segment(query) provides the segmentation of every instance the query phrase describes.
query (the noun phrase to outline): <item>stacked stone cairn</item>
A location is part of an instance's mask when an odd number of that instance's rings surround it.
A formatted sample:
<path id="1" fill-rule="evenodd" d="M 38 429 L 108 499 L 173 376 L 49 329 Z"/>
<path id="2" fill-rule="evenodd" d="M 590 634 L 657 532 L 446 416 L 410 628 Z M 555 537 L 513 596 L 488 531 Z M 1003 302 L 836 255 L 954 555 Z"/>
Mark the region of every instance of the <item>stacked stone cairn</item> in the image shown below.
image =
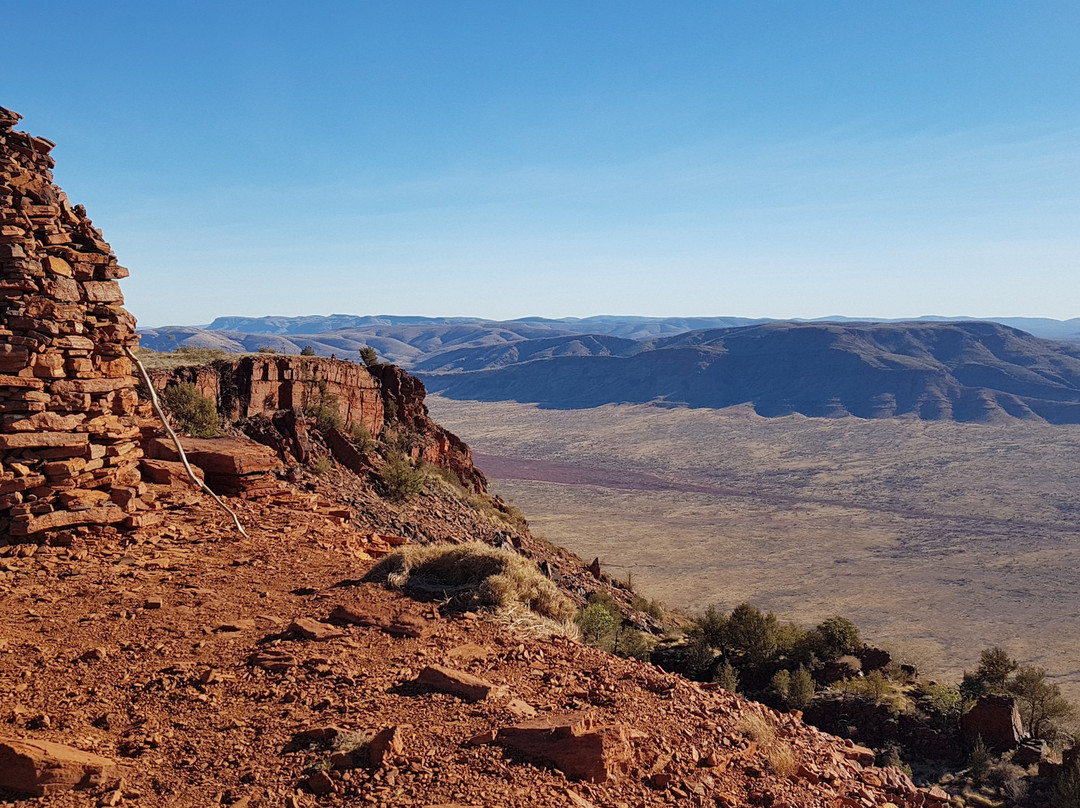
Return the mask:
<path id="1" fill-rule="evenodd" d="M 80 205 L 74 205 L 52 181 L 52 142 L 12 129 L 21 116 L 0 106 L 0 412 L 0 536 L 23 537 L 77 525 L 113 525 L 127 520 L 141 505 L 136 380 L 124 347 L 136 347 L 135 320 L 122 306 L 123 300 L 117 280 L 128 275 Z"/>

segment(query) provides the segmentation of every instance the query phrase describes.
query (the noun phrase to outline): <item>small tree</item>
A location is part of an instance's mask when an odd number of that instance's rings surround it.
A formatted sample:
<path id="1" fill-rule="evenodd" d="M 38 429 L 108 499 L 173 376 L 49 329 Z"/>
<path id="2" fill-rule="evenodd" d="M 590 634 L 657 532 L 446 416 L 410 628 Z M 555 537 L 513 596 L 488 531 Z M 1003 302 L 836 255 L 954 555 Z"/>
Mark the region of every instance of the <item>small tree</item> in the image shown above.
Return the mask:
<path id="1" fill-rule="evenodd" d="M 410 461 L 402 453 L 394 453 L 379 473 L 381 479 L 386 487 L 389 498 L 396 501 L 405 501 L 414 498 L 420 494 L 423 489 L 425 478 L 422 472 L 413 467 Z"/>
<path id="2" fill-rule="evenodd" d="M 305 346 L 300 353 L 301 356 L 315 356 L 316 354 L 314 348 L 311 346 Z"/>
<path id="3" fill-rule="evenodd" d="M 974 675 L 984 683 L 990 692 L 1000 693 L 1006 690 L 1008 677 L 1016 671 L 1019 666 L 1017 661 L 1009 656 L 1002 648 L 996 646 L 982 651 L 980 656 L 979 665 Z"/>
<path id="4" fill-rule="evenodd" d="M 600 646 L 611 640 L 614 636 L 619 624 L 617 619 L 602 603 L 590 603 L 581 612 L 577 618 L 578 625 L 586 642 L 592 645 Z"/>
<path id="5" fill-rule="evenodd" d="M 968 763 L 969 774 L 976 784 L 981 784 L 989 770 L 992 759 L 992 755 L 983 741 L 982 736 L 978 734 L 969 756 Z"/>
<path id="6" fill-rule="evenodd" d="M 716 605 L 709 605 L 704 613 L 694 620 L 701 631 L 703 639 L 708 645 L 719 650 L 723 655 L 726 651 L 726 635 L 728 620 Z"/>
<path id="7" fill-rule="evenodd" d="M 776 649 L 777 620 L 772 613 L 766 613 L 747 603 L 742 603 L 734 609 L 727 622 L 726 636 L 732 649 L 742 651 L 751 662 L 762 662 L 770 657 Z"/>
<path id="8" fill-rule="evenodd" d="M 1015 675 L 1007 684 L 1008 691 L 1016 696 L 1021 716 L 1028 734 L 1038 738 L 1053 740 L 1060 731 L 1062 723 L 1075 717 L 1075 707 L 1062 696 L 1059 685 L 1046 682 L 1047 669 L 1037 666 L 1023 666 L 1018 668 Z"/>
<path id="9" fill-rule="evenodd" d="M 789 694 L 787 702 L 789 709 L 804 710 L 813 699 L 815 692 L 815 684 L 809 672 L 805 666 L 800 665 L 792 675 L 790 681 Z"/>
<path id="10" fill-rule="evenodd" d="M 853 622 L 843 617 L 835 616 L 824 621 L 818 625 L 815 631 L 819 638 L 821 654 L 823 659 L 833 659 L 846 654 L 852 654 L 862 646 L 862 642 L 858 628 Z"/>
<path id="11" fill-rule="evenodd" d="M 738 691 L 739 685 L 739 678 L 737 672 L 729 662 L 725 661 L 717 673 L 715 680 L 720 687 L 733 693 Z"/>
<path id="12" fill-rule="evenodd" d="M 786 705 L 790 699 L 791 681 L 791 673 L 786 669 L 781 669 L 772 677 L 771 684 L 773 689 L 780 698 L 782 702 Z"/>
<path id="13" fill-rule="evenodd" d="M 372 367 L 378 363 L 378 357 L 375 349 L 369 346 L 364 346 L 359 351 L 359 355 L 361 359 L 366 367 Z"/>

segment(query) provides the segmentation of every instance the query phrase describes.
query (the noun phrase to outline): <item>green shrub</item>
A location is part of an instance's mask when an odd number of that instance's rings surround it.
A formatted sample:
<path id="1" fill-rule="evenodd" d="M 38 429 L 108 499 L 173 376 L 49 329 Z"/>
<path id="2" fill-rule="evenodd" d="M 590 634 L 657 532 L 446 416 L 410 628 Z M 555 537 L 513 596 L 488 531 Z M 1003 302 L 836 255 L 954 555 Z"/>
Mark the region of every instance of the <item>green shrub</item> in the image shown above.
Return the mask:
<path id="1" fill-rule="evenodd" d="M 608 647 L 612 642 L 619 625 L 618 620 L 604 604 L 594 602 L 586 606 L 577 616 L 576 621 L 586 642 L 597 647 Z"/>
<path id="2" fill-rule="evenodd" d="M 374 446 L 374 442 L 371 434 L 367 427 L 361 422 L 354 422 L 350 430 L 350 434 L 360 452 L 365 453 L 371 450 Z"/>
<path id="3" fill-rule="evenodd" d="M 658 621 L 662 621 L 665 616 L 665 608 L 664 603 L 656 599 L 650 600 L 641 596 L 635 596 L 632 601 L 631 607 L 648 615 Z"/>
<path id="4" fill-rule="evenodd" d="M 269 346 L 262 346 L 257 349 L 257 353 L 262 354 L 278 354 L 277 350 Z"/>
<path id="5" fill-rule="evenodd" d="M 717 673 L 715 680 L 720 687 L 731 692 L 737 692 L 739 685 L 739 679 L 736 669 L 726 660 Z"/>
<path id="6" fill-rule="evenodd" d="M 161 396 L 162 404 L 172 417 L 178 426 L 190 436 L 200 438 L 209 438 L 218 435 L 221 429 L 221 419 L 212 400 L 201 395 L 193 383 L 184 382 L 166 387 Z"/>
<path id="7" fill-rule="evenodd" d="M 617 633 L 614 651 L 618 655 L 627 658 L 634 658 L 643 661 L 648 661 L 652 643 L 648 634 L 632 628 L 624 628 Z"/>
<path id="8" fill-rule="evenodd" d="M 981 784 L 989 771 L 993 756 L 983 741 L 981 735 L 978 735 L 972 748 L 968 760 L 968 773 L 976 784 Z"/>
<path id="9" fill-rule="evenodd" d="M 337 395 L 330 392 L 326 380 L 320 380 L 308 393 L 305 408 L 306 414 L 314 419 L 316 428 L 324 432 L 333 429 L 340 431 L 344 429 L 344 420 L 340 411 L 340 401 Z"/>
<path id="10" fill-rule="evenodd" d="M 376 351 L 368 345 L 359 350 L 359 355 L 361 359 L 366 367 L 371 367 L 379 363 Z"/>
<path id="11" fill-rule="evenodd" d="M 406 456 L 398 452 L 393 452 L 384 467 L 379 471 L 379 475 L 386 489 L 387 495 L 392 500 L 402 502 L 415 498 L 422 492 L 426 478 L 422 472 L 414 467 Z"/>
<path id="12" fill-rule="evenodd" d="M 608 590 L 598 589 L 587 596 L 588 603 L 602 606 L 612 614 L 614 618 L 621 620 L 621 611 L 617 601 Z"/>
<path id="13" fill-rule="evenodd" d="M 319 458 L 312 463 L 312 469 L 314 473 L 320 476 L 326 475 L 331 470 L 331 462 L 330 458 L 325 456 Z"/>
<path id="14" fill-rule="evenodd" d="M 314 348 L 310 346 L 305 346 L 300 353 L 301 356 L 315 356 L 316 354 Z"/>

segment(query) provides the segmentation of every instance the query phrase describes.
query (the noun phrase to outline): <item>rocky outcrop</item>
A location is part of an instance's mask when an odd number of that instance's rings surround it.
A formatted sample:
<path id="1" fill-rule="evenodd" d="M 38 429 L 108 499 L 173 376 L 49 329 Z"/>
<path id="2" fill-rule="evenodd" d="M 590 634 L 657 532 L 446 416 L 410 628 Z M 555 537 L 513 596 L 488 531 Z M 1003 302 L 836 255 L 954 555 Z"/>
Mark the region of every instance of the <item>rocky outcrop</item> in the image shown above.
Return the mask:
<path id="1" fill-rule="evenodd" d="M 245 431 L 255 439 L 275 449 L 283 460 L 306 463 L 312 450 L 303 415 L 315 415 L 321 410 L 336 416 L 344 431 L 327 429 L 327 442 L 336 458 L 358 474 L 365 467 L 365 459 L 351 449 L 345 436 L 355 425 L 361 425 L 373 436 L 380 436 L 386 427 L 400 435 L 402 448 L 413 457 L 450 469 L 468 489 L 479 494 L 487 491 L 486 477 L 473 464 L 472 451 L 463 441 L 431 420 L 425 403 L 426 390 L 422 382 L 395 365 L 383 364 L 367 367 L 343 360 L 273 354 L 248 356 L 200 367 L 184 367 L 151 373 L 152 382 L 158 391 L 182 382 L 193 383 L 202 395 L 215 401 L 220 413 L 232 422 L 245 422 Z"/>
<path id="2" fill-rule="evenodd" d="M 51 141 L 11 129 L 21 116 L 0 107 L 0 349 L 0 532 L 22 537 L 52 529 L 83 524 L 113 524 L 126 520 L 140 483 L 136 383 L 124 348 L 136 346 L 135 320 L 124 308 L 118 280 L 129 275 L 80 206 L 74 205 L 52 181 Z"/>
<path id="3" fill-rule="evenodd" d="M 278 410 L 307 411 L 325 408 L 336 414 L 345 425 L 362 424 L 373 435 L 380 434 L 384 421 L 383 395 L 379 382 L 361 365 L 341 360 L 267 354 L 241 357 L 234 361 L 220 361 L 211 366 L 185 367 L 152 373 L 152 381 L 159 392 L 169 385 L 181 382 L 193 383 L 201 395 L 215 401 L 220 411 L 233 422 Z"/>

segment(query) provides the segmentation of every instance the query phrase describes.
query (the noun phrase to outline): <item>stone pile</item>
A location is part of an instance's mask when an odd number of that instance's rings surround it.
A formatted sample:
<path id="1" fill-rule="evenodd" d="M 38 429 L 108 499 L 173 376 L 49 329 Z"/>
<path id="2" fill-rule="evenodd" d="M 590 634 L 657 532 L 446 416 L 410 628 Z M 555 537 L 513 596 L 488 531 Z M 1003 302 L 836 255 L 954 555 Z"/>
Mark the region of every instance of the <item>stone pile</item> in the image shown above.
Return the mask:
<path id="1" fill-rule="evenodd" d="M 136 381 L 123 348 L 136 346 L 135 319 L 122 307 L 123 299 L 117 280 L 128 275 L 80 205 L 74 205 L 52 181 L 52 142 L 12 129 L 21 116 L 0 107 L 0 415 L 0 534 L 23 537 L 52 529 L 83 524 L 115 524 L 123 521 L 137 509 L 140 483 Z"/>

